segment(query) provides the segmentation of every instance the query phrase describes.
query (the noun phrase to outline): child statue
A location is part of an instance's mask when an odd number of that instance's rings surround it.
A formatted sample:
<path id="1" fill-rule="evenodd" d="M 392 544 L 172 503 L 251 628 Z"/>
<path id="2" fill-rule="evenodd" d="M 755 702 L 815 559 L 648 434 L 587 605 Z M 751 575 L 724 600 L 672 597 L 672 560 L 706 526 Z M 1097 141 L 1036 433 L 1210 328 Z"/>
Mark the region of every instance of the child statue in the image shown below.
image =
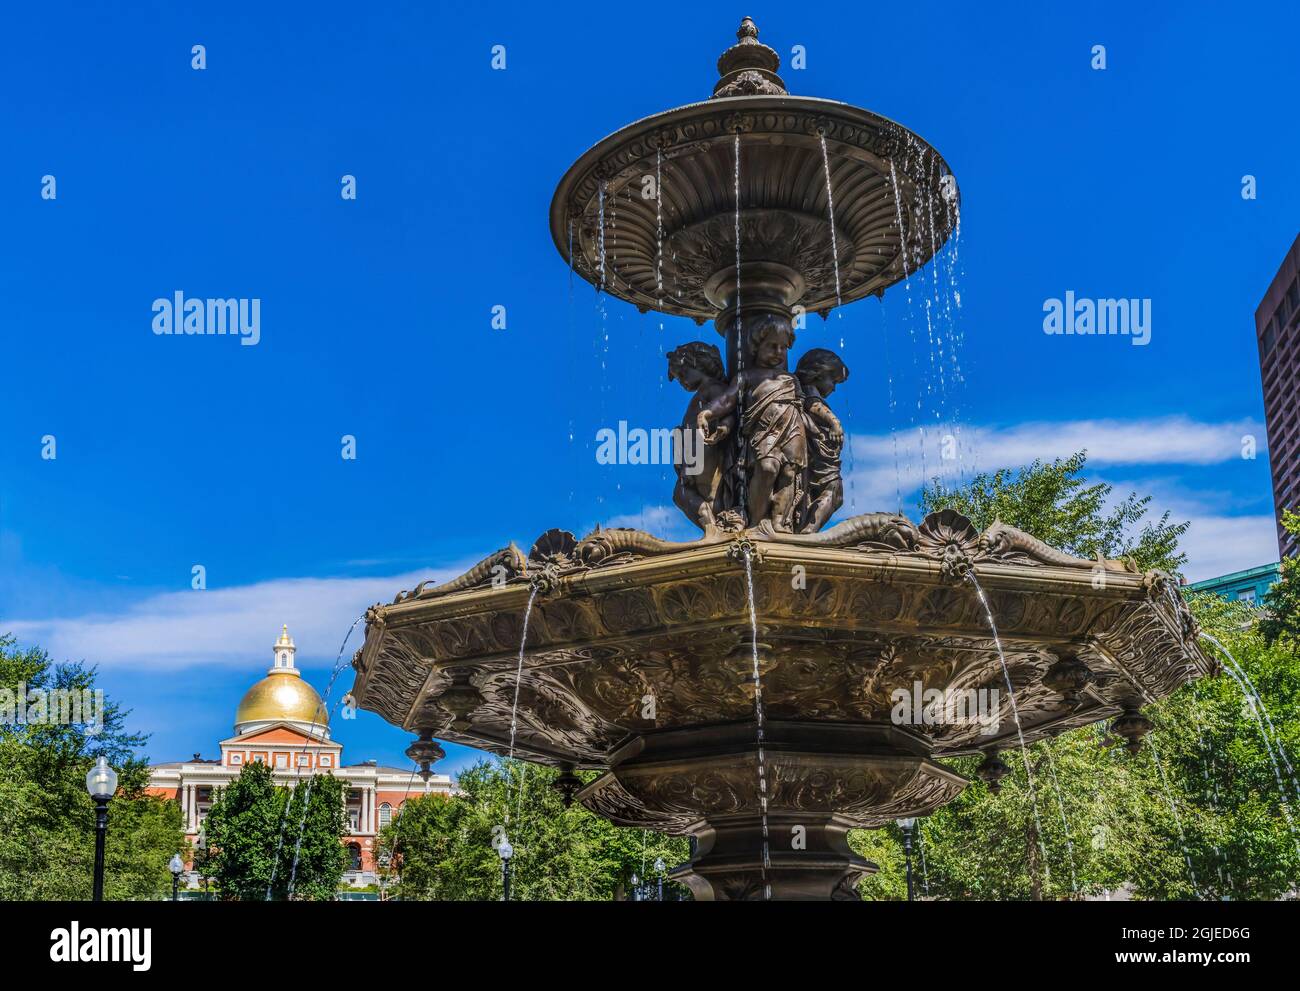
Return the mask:
<path id="1" fill-rule="evenodd" d="M 802 494 L 803 475 L 808 463 L 805 422 L 800 381 L 787 368 L 787 353 L 795 338 L 789 318 L 773 313 L 762 313 L 748 324 L 748 358 L 727 389 L 700 411 L 697 421 L 707 444 L 716 444 L 727 434 L 721 430 L 721 420 L 737 410 L 744 447 L 741 465 L 749 527 L 768 519 L 777 531 L 792 532 L 793 512 Z"/>
<path id="2" fill-rule="evenodd" d="M 676 505 L 710 537 L 718 532 L 718 518 L 731 504 L 729 445 L 703 444 L 703 434 L 698 425 L 699 412 L 727 389 L 725 371 L 718 347 L 695 340 L 668 352 L 668 378 L 694 394 L 688 405 L 680 429 L 683 456 L 674 460 L 677 479 L 673 497 Z M 715 437 L 719 440 L 732 433 L 730 420 L 718 424 Z"/>
<path id="3" fill-rule="evenodd" d="M 843 503 L 843 484 L 841 474 L 841 458 L 845 434 L 841 424 L 825 401 L 838 385 L 848 379 L 848 370 L 838 355 L 826 349 L 814 348 L 805 353 L 798 362 L 796 374 L 802 386 L 810 456 L 807 484 L 808 506 L 802 517 L 800 531 L 817 532 Z"/>

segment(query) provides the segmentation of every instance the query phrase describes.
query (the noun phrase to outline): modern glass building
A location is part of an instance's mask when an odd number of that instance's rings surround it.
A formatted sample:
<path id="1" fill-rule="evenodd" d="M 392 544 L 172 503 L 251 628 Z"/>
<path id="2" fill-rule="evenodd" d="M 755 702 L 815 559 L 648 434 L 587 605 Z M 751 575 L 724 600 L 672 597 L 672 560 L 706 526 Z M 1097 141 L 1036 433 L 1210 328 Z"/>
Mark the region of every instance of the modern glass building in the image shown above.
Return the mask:
<path id="1" fill-rule="evenodd" d="M 1286 532 L 1280 525 L 1282 509 L 1300 510 L 1300 239 L 1299 235 L 1288 252 L 1256 311 L 1255 317 L 1268 440 L 1280 553 L 1282 557 L 1289 557 L 1300 551 L 1300 540 Z"/>

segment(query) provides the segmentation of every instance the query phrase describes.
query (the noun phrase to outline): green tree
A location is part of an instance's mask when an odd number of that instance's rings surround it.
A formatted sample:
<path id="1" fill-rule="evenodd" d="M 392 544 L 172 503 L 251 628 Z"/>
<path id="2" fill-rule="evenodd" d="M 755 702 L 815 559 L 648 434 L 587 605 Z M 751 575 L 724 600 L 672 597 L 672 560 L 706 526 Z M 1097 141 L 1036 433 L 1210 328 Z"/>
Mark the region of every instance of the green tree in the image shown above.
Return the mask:
<path id="1" fill-rule="evenodd" d="M 175 804 L 146 794 L 148 764 L 136 753 L 147 737 L 125 731 L 127 711 L 105 697 L 100 719 L 80 724 L 54 721 L 38 723 L 17 720 L 18 706 L 25 706 L 31 693 L 58 690 L 95 692 L 95 669 L 78 663 L 56 663 L 40 648 L 21 649 L 12 636 L 0 636 L 0 821 L 0 900 L 82 900 L 92 896 L 95 808 L 85 789 L 85 775 L 98 757 L 104 756 L 119 774 L 119 789 L 109 804 L 109 827 L 106 840 L 104 897 L 110 900 L 161 898 L 170 893 L 171 878 L 166 866 L 173 853 L 185 851 L 180 808 Z"/>
<path id="2" fill-rule="evenodd" d="M 981 530 L 998 521 L 1021 529 L 1057 548 L 1080 557 L 1095 558 L 1099 553 L 1108 558 L 1132 557 L 1141 569 L 1157 568 L 1175 574 L 1187 558 L 1177 550 L 1177 542 L 1191 524 L 1171 522 L 1167 511 L 1156 520 L 1146 520 L 1152 497 L 1131 494 L 1106 509 L 1114 488 L 1104 483 L 1088 483 L 1081 474 L 1086 464 L 1087 452 L 1078 452 L 1068 458 L 1033 462 L 1029 467 L 978 474 L 967 484 L 950 489 L 937 481 L 923 490 L 921 502 L 926 513 L 948 508 L 961 512 Z"/>
<path id="3" fill-rule="evenodd" d="M 1295 887 L 1300 865 L 1292 821 L 1300 795 L 1286 765 L 1300 745 L 1300 666 L 1293 650 L 1269 645 L 1250 609 L 1200 595 L 1191 604 L 1201 626 L 1231 650 L 1243 674 L 1198 680 L 1144 710 L 1157 726 L 1136 758 L 1114 743 L 1102 724 L 1083 728 L 1031 746 L 1025 756 L 1012 747 L 1003 756 L 1011 770 L 997 795 L 973 776 L 978 758 L 960 758 L 950 764 L 973 781 L 961 796 L 920 823 L 916 842 L 925 854 L 924 877 L 917 886 L 938 898 L 1036 899 L 1092 896 L 1124 886 L 1142 898 L 1275 898 Z M 928 488 L 922 498 L 927 510 L 954 507 L 982 528 L 999 519 L 1079 556 L 1131 557 L 1142 568 L 1176 569 L 1185 561 L 1176 544 L 1188 524 L 1145 520 L 1151 500 L 1131 495 L 1106 511 L 1111 487 L 1082 480 L 1083 453 L 1066 459 L 980 475 L 959 489 Z M 851 842 L 882 868 L 860 886 L 865 897 L 903 897 L 898 830 L 892 828 L 851 835 Z M 1248 679 L 1258 690 L 1273 724 L 1254 713 L 1237 681 Z"/>
<path id="4" fill-rule="evenodd" d="M 1226 648 L 1234 660 L 1219 654 L 1226 672 L 1214 679 L 1199 679 L 1146 711 L 1158 726 L 1147 759 L 1149 785 L 1162 799 L 1148 808 L 1157 815 L 1144 831 L 1150 845 L 1140 847 L 1132 884 L 1145 897 L 1277 898 L 1294 889 L 1300 876 L 1300 846 L 1293 823 L 1300 825 L 1300 792 L 1292 767 L 1300 748 L 1300 659 L 1287 643 L 1268 643 L 1256 611 L 1240 603 L 1230 603 L 1212 595 L 1198 595 L 1190 603 L 1200 625 Z M 1170 864 L 1169 850 L 1178 854 Z"/>
<path id="5" fill-rule="evenodd" d="M 329 775 L 319 775 L 290 789 L 274 785 L 271 771 L 261 762 L 245 764 L 238 777 L 220 792 L 205 821 L 205 833 L 211 874 L 225 899 L 253 900 L 274 899 L 327 900 L 334 897 L 346 866 L 348 856 L 341 842 L 346 827 L 344 782 Z"/>
<path id="6" fill-rule="evenodd" d="M 1270 645 L 1282 642 L 1294 650 L 1300 642 L 1300 557 L 1294 555 L 1282 561 L 1280 579 L 1270 588 L 1262 604 L 1266 613 L 1260 624 L 1261 633 Z M 1285 529 L 1293 535 L 1300 536 L 1300 514 L 1284 509 L 1282 522 Z"/>
<path id="7" fill-rule="evenodd" d="M 349 859 L 341 840 L 347 830 L 346 807 L 347 786 L 342 780 L 329 775 L 317 775 L 312 782 L 297 784 L 290 795 L 286 828 L 277 880 L 277 889 L 283 883 L 286 897 L 303 900 L 331 900 L 337 892 Z"/>
<path id="8" fill-rule="evenodd" d="M 483 761 L 460 773 L 458 796 L 429 795 L 408 801 L 380 837 L 380 852 L 391 854 L 398 879 L 396 894 L 406 899 L 495 900 L 502 895 L 501 864 L 495 846 L 503 831 L 512 845 L 512 897 L 521 900 L 578 900 L 609 899 L 629 888 L 632 875 L 651 880 L 655 860 L 661 857 L 670 868 L 688 859 L 687 840 L 667 837 L 649 830 L 618 828 L 576 804 L 566 809 L 552 784 L 559 772 L 520 761 Z"/>

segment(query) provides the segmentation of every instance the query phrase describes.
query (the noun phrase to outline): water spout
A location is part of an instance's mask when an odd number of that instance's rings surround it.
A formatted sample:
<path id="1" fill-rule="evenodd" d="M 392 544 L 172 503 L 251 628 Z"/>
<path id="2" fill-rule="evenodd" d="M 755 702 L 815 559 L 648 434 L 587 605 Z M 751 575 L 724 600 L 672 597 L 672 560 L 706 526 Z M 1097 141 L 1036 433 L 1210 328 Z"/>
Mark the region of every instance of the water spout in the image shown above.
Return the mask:
<path id="1" fill-rule="evenodd" d="M 296 880 L 296 872 L 300 857 L 302 837 L 304 831 L 313 787 L 316 775 L 314 773 L 308 780 L 302 814 L 295 843 L 290 877 L 285 897 L 292 898 Z M 357 617 L 350 626 L 339 649 L 326 690 L 324 699 L 318 713 L 329 703 L 336 680 L 343 667 L 343 655 L 352 633 L 365 615 Z M 271 899 L 280 852 L 282 848 L 284 822 L 291 802 L 292 791 L 282 811 L 280 831 L 277 841 L 276 853 L 272 863 L 272 872 L 267 886 L 266 901 Z M 309 729 L 309 737 L 314 737 L 317 724 L 315 714 Z M 333 708 L 329 708 L 326 715 L 326 726 L 333 713 Z"/>
<path id="2" fill-rule="evenodd" d="M 759 663 L 758 638 L 752 564 L 750 547 L 746 544 L 742 546 L 746 577 L 748 605 L 751 629 L 752 671 L 756 723 L 757 761 L 762 839 L 762 863 L 761 874 L 765 900 L 771 900 L 772 890 L 768 875 L 770 864 L 770 843 L 768 823 L 768 800 L 764 745 L 764 716 L 762 698 L 761 672 Z"/>
<path id="3" fill-rule="evenodd" d="M 827 146 L 824 131 L 819 134 L 826 188 L 830 228 L 835 287 L 835 295 L 837 307 L 841 305 L 841 284 L 838 260 L 838 253 L 831 179 Z"/>
<path id="4" fill-rule="evenodd" d="M 1036 799 L 1036 791 L 1033 774 L 1025 742 L 1014 689 L 994 618 L 985 594 L 972 568 L 964 573 L 964 577 L 971 582 L 984 609 L 994 641 L 995 647 L 1001 663 L 1026 774 L 1032 809 L 1045 869 L 1047 865 L 1047 858 L 1043 830 Z"/>

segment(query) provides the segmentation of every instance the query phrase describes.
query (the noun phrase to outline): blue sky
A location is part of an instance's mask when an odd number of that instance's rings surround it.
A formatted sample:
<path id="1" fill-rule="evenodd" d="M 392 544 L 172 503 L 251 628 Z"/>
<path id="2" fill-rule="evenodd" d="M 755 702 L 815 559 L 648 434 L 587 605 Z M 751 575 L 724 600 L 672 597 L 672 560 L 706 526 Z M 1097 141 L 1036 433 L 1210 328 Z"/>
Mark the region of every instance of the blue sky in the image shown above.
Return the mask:
<path id="1" fill-rule="evenodd" d="M 909 507 L 946 431 L 962 438 L 957 474 L 1090 448 L 1095 475 L 1194 522 L 1186 544 L 1191 579 L 1277 559 L 1252 312 L 1300 226 L 1294 49 L 1300 14 L 1286 2 L 1235 10 L 1209 4 L 895 5 L 858 13 L 843 5 L 791 4 L 347 5 L 323 4 L 157 4 L 128 13 L 92 4 L 6 10 L 0 17 L 0 101 L 4 395 L 0 429 L 0 626 L 63 657 L 99 663 L 106 688 L 130 707 L 157 760 L 215 753 L 243 690 L 262 673 L 281 622 L 290 624 L 306 673 L 322 689 L 344 633 L 366 605 L 557 525 L 582 533 L 595 522 L 631 522 L 668 535 L 686 533 L 671 506 L 670 468 L 596 464 L 594 436 L 603 425 L 675 425 L 687 397 L 663 378 L 665 350 L 714 333 L 572 287 L 546 227 L 552 189 L 569 164 L 600 137 L 637 118 L 709 95 L 717 57 L 746 13 L 783 57 L 803 44 L 807 69 L 782 71 L 791 92 L 855 102 L 911 127 L 941 151 L 962 187 L 962 239 L 940 259 L 955 281 L 915 277 L 914 299 L 939 292 L 952 313 L 940 362 L 902 289 L 810 322 L 795 346 L 839 348 L 853 375 L 835 397 L 853 437 L 848 512 Z M 1042 303 L 1065 294 L 1152 299 L 1152 343 L 1044 335 Z M 261 341 L 153 335 L 152 301 L 175 293 L 261 299 Z M 347 757 L 406 765 L 402 731 L 365 712 L 335 726 Z M 1240 457 L 1242 435 L 1259 437 L 1256 460 Z M 342 175 L 357 177 L 357 200 L 339 197 Z M 357 437 L 357 460 L 340 457 L 341 435 Z M 491 329 L 492 306 L 507 306 L 508 329 Z M 193 565 L 206 567 L 208 589 L 190 590 Z M 206 46 L 207 69 L 191 69 L 192 45 Z M 1242 199 L 1242 176 L 1256 176 L 1258 199 Z M 489 65 L 496 44 L 507 46 L 505 72 Z M 1089 67 L 1096 44 L 1106 45 L 1107 69 Z M 57 199 L 41 198 L 42 176 L 56 177 Z M 44 436 L 56 437 L 57 459 L 41 458 Z M 451 771 L 474 755 L 450 747 Z"/>

